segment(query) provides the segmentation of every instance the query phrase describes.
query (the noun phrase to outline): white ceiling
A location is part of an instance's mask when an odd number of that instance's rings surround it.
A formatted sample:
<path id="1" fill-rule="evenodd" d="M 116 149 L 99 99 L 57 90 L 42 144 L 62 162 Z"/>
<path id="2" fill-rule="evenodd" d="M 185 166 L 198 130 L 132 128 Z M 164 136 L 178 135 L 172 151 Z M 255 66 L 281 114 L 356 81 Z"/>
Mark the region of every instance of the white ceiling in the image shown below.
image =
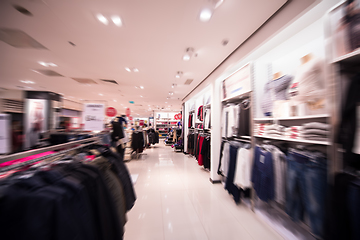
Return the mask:
<path id="1" fill-rule="evenodd" d="M 86 100 L 106 100 L 108 106 L 112 106 L 124 113 L 124 107 L 130 107 L 132 111 L 143 116 L 148 115 L 149 105 L 153 111 L 157 106 L 180 111 L 181 99 L 186 95 L 286 2 L 286 0 L 224 0 L 223 4 L 217 8 L 209 22 L 204 23 L 199 20 L 200 11 L 210 3 L 206 0 L 183 0 L 179 1 L 169 0 L 55 0 L 1 0 L 0 5 L 0 28 L 9 28 L 22 30 L 48 49 L 33 49 L 15 48 L 0 40 L 0 88 L 17 89 L 22 86 L 31 86 L 34 90 L 49 91 L 63 94 L 65 98 L 80 102 Z M 123 27 L 101 24 L 94 15 L 98 13 L 108 16 L 115 14 L 120 16 L 123 22 Z M 44 76 L 32 71 L 32 69 L 52 69 L 65 77 L 52 77 Z M 187 47 L 193 47 L 197 56 L 186 62 L 182 58 Z M 24 7 L 31 12 L 34 16 L 25 16 L 13 8 L 13 3 Z M 76 82 L 71 78 L 90 78 L 99 84 L 86 85 Z M 42 67 L 37 61 L 54 62 L 58 67 Z M 139 69 L 139 73 L 127 72 L 124 67 L 135 67 Z M 103 82 L 98 79 L 111 79 L 117 81 L 119 85 Z M 176 71 L 183 71 L 181 79 L 175 78 Z M 24 84 L 19 80 L 31 80 L 36 84 Z M 189 85 L 183 85 L 188 78 L 195 80 Z M 230 40 L 226 46 L 221 45 L 224 39 Z M 177 88 L 170 88 L 173 83 L 177 84 Z M 75 47 L 69 44 L 68 41 L 75 43 Z M 168 91 L 173 91 L 174 95 L 170 96 Z M 141 85 L 144 89 L 134 88 Z M 128 102 L 135 101 L 135 105 Z"/>

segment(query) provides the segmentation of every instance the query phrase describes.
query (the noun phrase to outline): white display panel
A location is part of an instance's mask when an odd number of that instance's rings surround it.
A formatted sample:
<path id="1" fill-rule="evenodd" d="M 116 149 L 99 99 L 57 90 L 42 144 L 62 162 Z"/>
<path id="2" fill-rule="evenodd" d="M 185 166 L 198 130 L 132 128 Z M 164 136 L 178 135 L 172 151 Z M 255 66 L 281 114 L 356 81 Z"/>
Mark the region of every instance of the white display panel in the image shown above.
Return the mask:
<path id="1" fill-rule="evenodd" d="M 246 65 L 242 67 L 229 77 L 222 82 L 222 96 L 223 100 L 229 99 L 243 94 L 251 91 L 251 66 L 250 64 L 246 64 Z"/>
<path id="2" fill-rule="evenodd" d="M 10 131 L 10 126 L 11 116 L 7 114 L 0 114 L 0 154 L 6 154 L 10 153 L 11 140 Z"/>
<path id="3" fill-rule="evenodd" d="M 84 105 L 83 120 L 84 126 L 84 130 L 87 131 L 101 131 L 104 129 L 105 109 L 105 105 L 103 104 L 93 103 L 89 103 Z"/>
<path id="4" fill-rule="evenodd" d="M 25 143 L 24 141 L 25 148 L 30 148 L 36 146 L 39 142 L 40 137 L 40 133 L 47 131 L 48 112 L 48 100 L 40 99 L 26 99 L 25 105 L 26 103 L 25 126 Z"/>

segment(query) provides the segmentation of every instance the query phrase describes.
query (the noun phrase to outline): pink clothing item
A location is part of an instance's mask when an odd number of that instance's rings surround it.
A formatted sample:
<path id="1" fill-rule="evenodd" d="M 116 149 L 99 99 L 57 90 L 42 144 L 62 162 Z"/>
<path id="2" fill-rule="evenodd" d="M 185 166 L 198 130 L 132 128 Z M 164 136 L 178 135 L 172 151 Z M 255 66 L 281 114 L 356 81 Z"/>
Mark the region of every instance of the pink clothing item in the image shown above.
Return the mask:
<path id="1" fill-rule="evenodd" d="M 203 157 L 201 153 L 203 141 L 204 139 L 204 137 L 200 137 L 199 140 L 199 152 L 198 159 L 198 163 L 201 167 L 203 164 Z"/>
<path id="2" fill-rule="evenodd" d="M 49 152 L 45 152 L 43 153 L 37 154 L 27 157 L 14 160 L 2 163 L 1 165 L 0 163 L 0 168 L 24 162 L 35 159 L 36 158 L 42 157 L 48 155 L 55 153 L 57 152 L 51 151 L 47 151 Z"/>

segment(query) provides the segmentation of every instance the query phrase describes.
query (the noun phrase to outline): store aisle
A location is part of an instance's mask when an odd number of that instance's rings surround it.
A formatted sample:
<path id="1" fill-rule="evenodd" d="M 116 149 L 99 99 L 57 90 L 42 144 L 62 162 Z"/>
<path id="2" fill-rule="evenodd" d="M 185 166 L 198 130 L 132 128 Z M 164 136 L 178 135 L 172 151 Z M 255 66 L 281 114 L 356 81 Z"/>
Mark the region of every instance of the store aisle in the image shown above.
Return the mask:
<path id="1" fill-rule="evenodd" d="M 152 239 L 160 240 L 175 239 L 188 240 L 195 239 L 199 240 L 204 239 L 218 240 L 223 239 L 229 240 L 234 239 L 282 239 L 280 235 L 271 229 L 264 223 L 247 207 L 241 204 L 237 206 L 232 199 L 223 188 L 222 184 L 210 184 L 209 179 L 209 173 L 199 166 L 194 158 L 174 151 L 171 147 L 158 144 L 145 151 L 142 159 L 130 161 L 127 165 L 131 174 L 139 174 L 135 186 L 137 200 L 134 207 L 128 214 L 128 221 L 125 227 L 125 240 Z"/>

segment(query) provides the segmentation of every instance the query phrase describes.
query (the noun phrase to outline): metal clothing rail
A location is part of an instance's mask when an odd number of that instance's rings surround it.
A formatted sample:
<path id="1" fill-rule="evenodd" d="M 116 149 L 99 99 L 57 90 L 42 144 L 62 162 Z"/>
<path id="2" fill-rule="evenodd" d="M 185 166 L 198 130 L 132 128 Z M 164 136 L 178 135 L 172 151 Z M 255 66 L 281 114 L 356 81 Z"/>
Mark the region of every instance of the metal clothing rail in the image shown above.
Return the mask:
<path id="1" fill-rule="evenodd" d="M 22 158 L 49 151 L 54 151 L 65 148 L 71 147 L 75 145 L 81 144 L 89 142 L 99 140 L 99 137 L 97 136 L 89 138 L 88 138 L 76 141 L 74 141 L 62 144 L 36 149 L 18 153 L 13 154 L 1 157 L 0 160 L 0 164 L 5 162 Z"/>
<path id="2" fill-rule="evenodd" d="M 88 141 L 90 140 L 91 142 L 75 147 L 52 154 L 47 155 L 42 157 L 40 157 L 24 162 L 12 165 L 6 167 L 0 168 L 0 173 L 8 171 L 25 166 L 36 162 L 44 160 L 50 158 L 59 156 L 67 153 L 68 152 L 86 147 L 94 144 L 99 142 L 99 139 L 96 137 L 87 139 Z M 61 144 L 53 147 L 58 147 L 57 149 L 60 149 L 65 147 L 64 144 L 67 147 L 79 144 L 79 141 L 76 141 L 71 143 L 73 144 L 69 145 L 66 144 L 70 144 L 69 143 L 63 144 Z M 50 151 L 52 150 L 48 150 L 40 149 L 38 150 L 43 150 L 42 152 Z M 81 140 L 79 140 L 83 142 L 85 141 Z M 62 147 L 59 146 L 62 145 Z M 52 149 L 55 150 L 57 150 L 56 149 Z"/>

